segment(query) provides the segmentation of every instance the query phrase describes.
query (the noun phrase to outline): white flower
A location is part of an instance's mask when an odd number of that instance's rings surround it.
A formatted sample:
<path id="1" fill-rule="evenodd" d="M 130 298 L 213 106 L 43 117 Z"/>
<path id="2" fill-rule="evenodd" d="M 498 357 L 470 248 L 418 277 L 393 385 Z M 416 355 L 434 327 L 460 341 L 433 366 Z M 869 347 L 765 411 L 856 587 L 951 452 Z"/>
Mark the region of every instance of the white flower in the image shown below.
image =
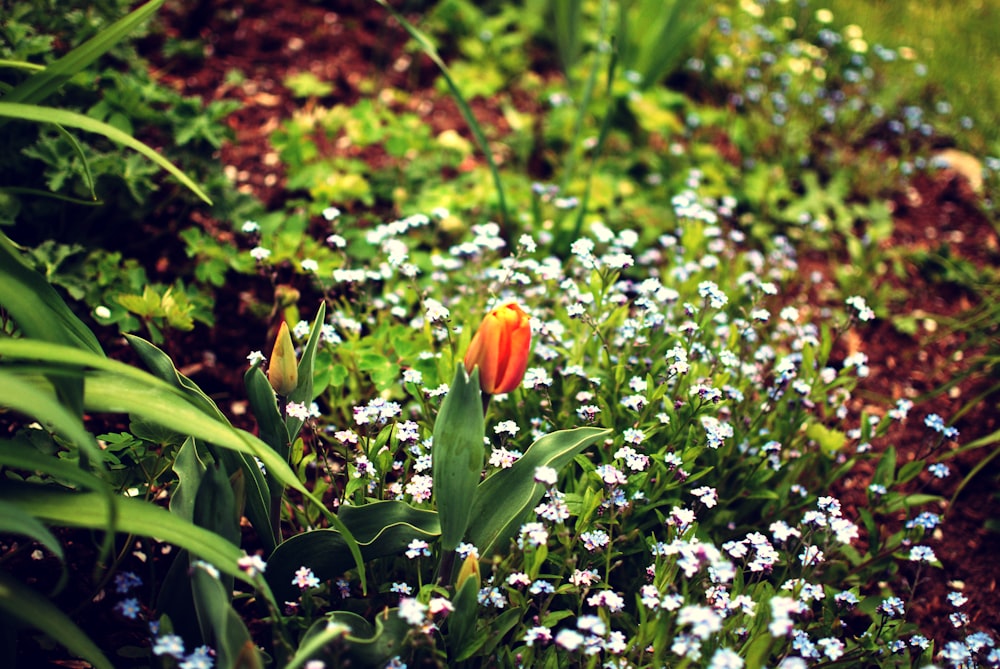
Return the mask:
<path id="1" fill-rule="evenodd" d="M 402 597 L 399 603 L 398 611 L 399 617 L 406 621 L 410 625 L 418 625 L 422 624 L 424 620 L 424 616 L 428 609 L 428 607 L 414 598 L 408 597 Z"/>

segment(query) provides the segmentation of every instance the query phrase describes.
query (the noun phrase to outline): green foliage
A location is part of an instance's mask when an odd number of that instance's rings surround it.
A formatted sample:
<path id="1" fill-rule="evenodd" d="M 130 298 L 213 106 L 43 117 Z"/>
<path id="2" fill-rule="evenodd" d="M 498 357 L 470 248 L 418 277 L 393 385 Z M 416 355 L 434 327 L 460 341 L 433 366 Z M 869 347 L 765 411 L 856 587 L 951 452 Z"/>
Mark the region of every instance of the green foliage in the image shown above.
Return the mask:
<path id="1" fill-rule="evenodd" d="M 482 442 L 485 426 L 480 408 L 482 401 L 479 386 L 479 369 L 474 369 L 471 375 L 467 374 L 464 365 L 458 365 L 448 393 L 435 420 L 434 431 L 435 454 L 433 476 L 437 509 L 441 525 L 441 544 L 446 554 L 452 554 L 465 535 L 471 518 L 475 517 L 480 523 L 486 514 L 474 514 L 469 502 L 475 494 L 483 467 L 484 457 Z"/>
<path id="2" fill-rule="evenodd" d="M 194 272 L 169 284 L 153 283 L 126 250 L 96 249 L 48 230 L 25 254 L 0 236 L 0 298 L 11 339 L 0 339 L 0 405 L 39 423 L 0 443 L 2 527 L 66 556 L 51 526 L 103 530 L 103 557 L 122 534 L 153 535 L 182 549 L 149 602 L 162 630 L 214 648 L 219 666 L 305 666 L 309 660 L 379 666 L 398 656 L 414 664 L 556 666 L 625 662 L 638 666 L 693 665 L 730 651 L 751 667 L 775 665 L 809 643 L 828 642 L 831 663 L 901 666 L 931 662 L 934 647 L 893 656 L 891 643 L 912 639 L 917 627 L 884 611 L 900 582 L 915 596 L 923 568 L 941 568 L 940 561 L 913 557 L 934 526 L 920 511 L 943 500 L 923 458 L 905 461 L 889 443 L 908 409 L 898 404 L 881 419 L 853 412 L 852 391 L 869 368 L 846 331 L 864 332 L 869 315 L 892 318 L 896 294 L 875 287 L 902 259 L 882 246 L 893 232 L 887 196 L 928 164 L 924 150 L 948 125 L 917 106 L 900 67 L 912 67 L 907 52 L 863 51 L 851 26 L 841 29 L 793 3 L 718 5 L 709 20 L 693 2 L 476 3 L 444 0 L 416 25 L 396 14 L 419 50 L 441 68 L 440 89 L 454 95 L 473 137 L 433 132 L 403 90 L 325 108 L 332 85 L 300 72 L 284 82 L 307 103 L 272 136 L 294 195 L 281 209 L 264 213 L 236 197 L 210 163 L 186 158 L 241 238 L 192 228 L 180 232 Z M 243 376 L 254 432 L 234 428 L 212 399 L 150 341 L 127 337 L 148 373 L 104 358 L 96 339 L 51 286 L 83 301 L 99 322 L 159 338 L 212 320 L 211 295 L 236 274 L 260 276 L 274 288 L 274 303 L 248 303 L 251 314 L 288 319 L 298 342 L 298 386 L 278 396 L 256 357 Z M 154 204 L 155 167 L 98 139 L 81 144 L 63 127 L 12 138 L 2 161 L 31 167 L 0 202 L 5 223 L 47 221 L 92 197 L 139 212 Z M 150 126 L 173 140 L 168 157 L 210 153 L 228 136 L 221 122 L 233 105 L 182 100 L 138 73 L 109 67 L 64 80 L 62 109 L 41 116 L 121 139 Z M 516 299 L 533 314 L 535 346 L 525 386 L 495 401 L 484 419 L 475 380 L 466 376 L 459 357 L 483 308 Z M 19 7 L 6 27 L 13 85 L 53 86 L 25 60 L 49 57 L 53 38 L 29 26 L 39 17 Z M 943 248 L 916 260 L 927 276 L 982 292 L 984 304 L 995 304 L 990 273 L 977 274 Z M 819 305 L 803 297 L 796 251 L 814 250 L 843 265 Z M 860 462 L 873 473 L 866 504 L 846 513 L 828 494 Z M 53 613 L 51 630 L 94 664 L 105 661 L 68 618 Z M 128 430 L 94 436 L 80 420 L 84 412 L 129 414 Z M 480 95 L 502 110 L 511 133 L 479 125 L 467 102 Z M 0 607 L 51 609 L 39 593 L 0 586 Z M 983 331 L 976 344 L 993 346 L 995 310 L 985 306 L 955 328 Z M 558 49 L 566 79 L 525 71 Z M 315 316 L 297 324 L 299 289 L 323 296 Z M 250 522 L 260 555 L 244 555 L 239 518 Z M 995 455 L 995 433 L 964 446 L 994 449 L 968 476 L 976 476 Z M 563 631 L 600 656 L 544 639 Z M 64 199 L 40 206 L 34 199 L 43 184 Z M 197 43 L 173 42 L 174 53 L 204 57 Z M 53 28 L 83 25 L 81 16 L 52 17 Z M 0 97 L 22 117 L 39 109 Z M 410 215 L 376 224 L 387 210 Z M 692 622 L 697 614 L 716 627 L 705 631 Z M 378 170 L 355 155 L 378 156 Z M 994 371 L 995 355 L 976 371 Z"/>

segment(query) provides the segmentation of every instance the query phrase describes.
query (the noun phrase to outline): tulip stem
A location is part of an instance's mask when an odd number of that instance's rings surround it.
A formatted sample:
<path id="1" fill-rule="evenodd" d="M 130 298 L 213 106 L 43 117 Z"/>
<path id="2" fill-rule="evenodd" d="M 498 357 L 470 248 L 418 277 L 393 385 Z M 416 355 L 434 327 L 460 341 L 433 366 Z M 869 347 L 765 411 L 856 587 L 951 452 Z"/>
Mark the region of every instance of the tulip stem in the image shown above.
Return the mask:
<path id="1" fill-rule="evenodd" d="M 456 554 L 453 548 L 452 550 L 445 550 L 441 558 L 438 568 L 436 579 L 438 585 L 443 585 L 447 587 L 451 584 L 453 575 L 454 563 Z"/>

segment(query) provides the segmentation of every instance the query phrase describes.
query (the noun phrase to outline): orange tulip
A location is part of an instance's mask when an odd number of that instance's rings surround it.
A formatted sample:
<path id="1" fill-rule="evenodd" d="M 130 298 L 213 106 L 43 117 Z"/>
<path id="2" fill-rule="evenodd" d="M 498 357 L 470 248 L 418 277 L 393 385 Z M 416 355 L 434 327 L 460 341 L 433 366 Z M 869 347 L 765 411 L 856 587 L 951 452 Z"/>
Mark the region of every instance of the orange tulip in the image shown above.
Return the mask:
<path id="1" fill-rule="evenodd" d="M 470 373 L 478 365 L 481 390 L 487 395 L 507 393 L 513 390 L 521 383 L 527 366 L 531 335 L 529 317 L 519 306 L 513 303 L 507 303 L 492 310 L 487 314 L 471 342 L 464 359 L 466 371 Z"/>

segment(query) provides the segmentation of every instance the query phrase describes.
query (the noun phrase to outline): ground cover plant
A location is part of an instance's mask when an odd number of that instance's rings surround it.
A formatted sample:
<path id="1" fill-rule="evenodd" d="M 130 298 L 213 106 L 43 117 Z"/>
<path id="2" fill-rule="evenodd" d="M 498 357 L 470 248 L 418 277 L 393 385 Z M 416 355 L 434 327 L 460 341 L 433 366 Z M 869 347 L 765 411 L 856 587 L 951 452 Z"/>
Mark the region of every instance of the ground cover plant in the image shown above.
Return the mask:
<path id="1" fill-rule="evenodd" d="M 192 125 L 212 134 L 231 93 L 244 103 L 224 162 L 252 146 L 257 161 L 229 169 L 237 184 L 216 189 L 225 206 L 199 215 L 162 251 L 180 282 L 145 293 L 141 274 L 119 283 L 111 254 L 58 281 L 59 237 L 24 252 L 4 237 L 2 252 L 4 442 L 2 610 L 23 629 L 3 637 L 10 665 L 79 656 L 96 666 L 955 666 L 1000 665 L 988 592 L 989 564 L 974 572 L 960 562 L 985 555 L 988 542 L 965 551 L 942 539 L 956 526 L 984 540 L 994 482 L 996 321 L 990 266 L 996 257 L 994 158 L 970 174 L 966 154 L 941 152 L 968 125 L 939 103 L 924 109 L 915 51 L 865 43 L 863 30 L 809 4 L 746 2 L 661 11 L 661 3 L 473 3 L 445 0 L 418 9 L 358 1 L 332 11 L 307 4 L 293 15 L 207 3 L 194 15 L 173 8 L 144 44 L 165 82 L 202 81 L 220 106 Z M 282 75 L 232 68 L 224 38 L 208 43 L 200 22 L 241 42 L 261 38 Z M 327 32 L 356 39 L 324 60 L 310 51 Z M 936 365 L 951 355 L 943 378 L 916 369 L 917 352 Z M 226 350 L 211 364 L 201 337 Z M 195 324 L 183 292 L 209 317 Z M 941 229 L 929 237 L 917 212 Z M 641 39 L 650 24 L 662 41 Z"/>

